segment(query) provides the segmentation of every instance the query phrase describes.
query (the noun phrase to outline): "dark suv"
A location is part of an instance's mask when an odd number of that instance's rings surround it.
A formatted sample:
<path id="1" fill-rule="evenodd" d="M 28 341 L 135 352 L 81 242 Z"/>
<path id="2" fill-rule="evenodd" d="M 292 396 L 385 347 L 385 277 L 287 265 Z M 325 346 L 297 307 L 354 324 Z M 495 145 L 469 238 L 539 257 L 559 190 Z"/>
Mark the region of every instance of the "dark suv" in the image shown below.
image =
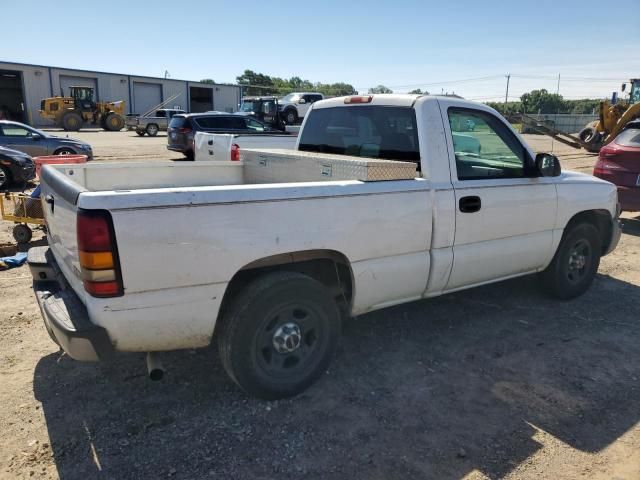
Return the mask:
<path id="1" fill-rule="evenodd" d="M 187 158 L 192 160 L 194 155 L 194 136 L 197 131 L 228 134 L 268 134 L 277 133 L 278 131 L 253 118 L 220 112 L 185 114 L 175 115 L 171 120 L 168 127 L 168 149 L 183 153 Z"/>

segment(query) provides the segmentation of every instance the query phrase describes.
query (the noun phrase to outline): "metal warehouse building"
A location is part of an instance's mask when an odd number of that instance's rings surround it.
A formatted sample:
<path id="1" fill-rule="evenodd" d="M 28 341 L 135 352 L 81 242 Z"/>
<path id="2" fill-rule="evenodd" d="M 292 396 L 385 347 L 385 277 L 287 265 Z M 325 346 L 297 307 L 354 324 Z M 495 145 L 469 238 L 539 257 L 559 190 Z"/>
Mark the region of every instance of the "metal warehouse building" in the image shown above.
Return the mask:
<path id="1" fill-rule="evenodd" d="M 166 106 L 182 108 L 190 112 L 202 112 L 212 110 L 232 112 L 237 110 L 241 97 L 241 87 L 237 85 L 223 84 L 204 84 L 199 82 L 121 74 L 7 62 L 0 62 L 0 109 L 11 119 L 34 125 L 44 126 L 51 125 L 49 121 L 41 119 L 38 112 L 41 100 L 47 97 L 69 95 L 69 86 L 89 86 L 94 88 L 95 99 L 99 101 L 125 101 L 127 112 L 142 114 L 174 95 L 178 96 Z"/>

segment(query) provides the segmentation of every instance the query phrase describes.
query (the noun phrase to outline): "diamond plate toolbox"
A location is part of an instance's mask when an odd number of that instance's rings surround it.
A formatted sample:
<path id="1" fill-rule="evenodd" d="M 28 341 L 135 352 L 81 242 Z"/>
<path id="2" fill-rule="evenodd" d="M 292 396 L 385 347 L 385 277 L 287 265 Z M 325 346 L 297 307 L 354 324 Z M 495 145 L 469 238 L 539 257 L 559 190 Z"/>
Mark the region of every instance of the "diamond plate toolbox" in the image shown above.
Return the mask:
<path id="1" fill-rule="evenodd" d="M 328 154 L 313 152 L 296 151 L 281 149 L 268 149 L 252 150 L 241 150 L 241 159 L 244 164 L 245 181 L 249 183 L 273 183 L 327 181 L 347 180 L 376 181 L 414 179 L 417 175 L 415 163 Z"/>

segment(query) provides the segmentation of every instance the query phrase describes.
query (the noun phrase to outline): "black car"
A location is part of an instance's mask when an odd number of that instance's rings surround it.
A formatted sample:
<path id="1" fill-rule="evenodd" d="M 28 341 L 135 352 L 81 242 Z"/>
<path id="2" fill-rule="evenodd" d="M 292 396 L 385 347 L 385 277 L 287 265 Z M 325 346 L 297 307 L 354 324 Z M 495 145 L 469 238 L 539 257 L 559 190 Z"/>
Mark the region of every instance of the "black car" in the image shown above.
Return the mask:
<path id="1" fill-rule="evenodd" d="M 279 131 L 251 117 L 221 112 L 208 112 L 210 113 L 187 114 L 177 114 L 171 120 L 168 127 L 168 149 L 174 151 L 183 153 L 189 159 L 193 159 L 194 153 L 194 136 L 197 131 L 226 134 L 271 134 Z"/>
<path id="2" fill-rule="evenodd" d="M 0 146 L 0 190 L 4 190 L 12 184 L 17 184 L 24 183 L 35 178 L 35 163 L 29 155 L 19 151 L 6 148 Z"/>

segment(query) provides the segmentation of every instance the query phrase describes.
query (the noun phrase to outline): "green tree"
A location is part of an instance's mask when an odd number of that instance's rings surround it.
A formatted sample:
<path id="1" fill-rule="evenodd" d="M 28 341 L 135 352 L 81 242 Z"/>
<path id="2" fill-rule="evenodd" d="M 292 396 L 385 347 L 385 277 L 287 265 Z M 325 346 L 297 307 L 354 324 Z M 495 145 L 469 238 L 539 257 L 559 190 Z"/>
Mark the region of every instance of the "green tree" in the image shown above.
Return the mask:
<path id="1" fill-rule="evenodd" d="M 200 83 L 207 84 L 215 84 L 215 81 L 212 79 L 206 78 L 208 79 L 204 79 L 200 80 Z"/>
<path id="2" fill-rule="evenodd" d="M 243 74 L 237 77 L 236 80 L 240 85 L 248 85 L 244 89 L 244 93 L 247 95 L 267 95 L 277 93 L 275 90 L 272 78 L 267 75 L 254 72 L 251 70 L 245 70 Z"/>
<path id="3" fill-rule="evenodd" d="M 415 89 L 408 92 L 410 94 L 427 95 L 429 95 L 429 93 L 428 91 L 424 91 L 424 92 L 419 88 L 417 89 Z"/>
<path id="4" fill-rule="evenodd" d="M 520 99 L 523 107 L 529 113 L 557 113 L 562 111 L 564 102 L 562 96 L 558 94 L 551 94 L 545 89 L 538 90 L 532 90 L 531 92 L 523 94 Z"/>
<path id="5" fill-rule="evenodd" d="M 378 86 L 370 88 L 369 87 L 368 93 L 371 94 L 386 94 L 393 93 L 393 90 L 389 89 L 389 88 L 383 85 L 378 85 Z"/>

